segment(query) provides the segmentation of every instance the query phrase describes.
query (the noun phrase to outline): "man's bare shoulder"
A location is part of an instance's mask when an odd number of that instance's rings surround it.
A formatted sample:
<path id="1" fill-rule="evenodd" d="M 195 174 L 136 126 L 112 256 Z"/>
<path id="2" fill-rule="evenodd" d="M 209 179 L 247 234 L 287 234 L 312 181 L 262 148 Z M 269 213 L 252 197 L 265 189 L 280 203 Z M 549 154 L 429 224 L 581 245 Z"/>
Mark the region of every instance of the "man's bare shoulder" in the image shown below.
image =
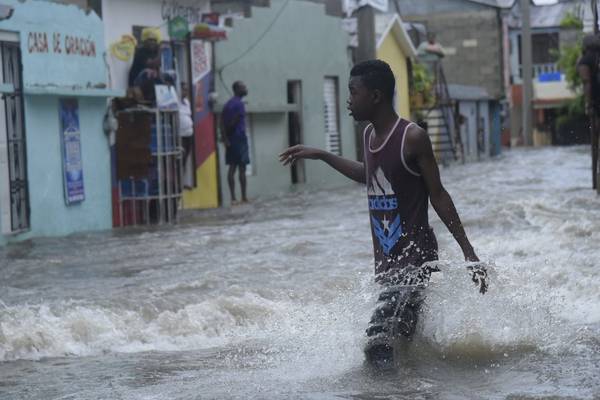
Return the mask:
<path id="1" fill-rule="evenodd" d="M 407 129 L 405 135 L 406 135 L 406 139 L 405 143 L 407 152 L 412 154 L 416 154 L 421 152 L 431 147 L 430 139 L 428 133 L 422 128 L 416 124 L 412 123 Z"/>

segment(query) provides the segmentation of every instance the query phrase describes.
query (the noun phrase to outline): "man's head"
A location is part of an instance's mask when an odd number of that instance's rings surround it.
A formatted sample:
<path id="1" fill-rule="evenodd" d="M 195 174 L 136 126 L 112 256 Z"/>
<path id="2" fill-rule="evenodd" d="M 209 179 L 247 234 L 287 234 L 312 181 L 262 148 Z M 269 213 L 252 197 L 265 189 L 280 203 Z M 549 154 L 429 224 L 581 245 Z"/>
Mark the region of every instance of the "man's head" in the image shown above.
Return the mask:
<path id="1" fill-rule="evenodd" d="M 241 81 L 236 81 L 232 86 L 232 88 L 234 95 L 241 98 L 246 96 L 248 95 L 248 91 L 246 85 Z"/>
<path id="2" fill-rule="evenodd" d="M 600 50 L 600 35 L 591 34 L 586 36 L 585 36 L 583 40 L 583 51 L 586 52 L 599 52 Z"/>
<path id="3" fill-rule="evenodd" d="M 159 28 L 147 27 L 142 30 L 141 37 L 142 42 L 144 47 L 151 49 L 155 49 L 158 48 L 159 43 L 161 40 L 161 33 Z"/>
<path id="4" fill-rule="evenodd" d="M 427 35 L 427 39 L 428 43 L 433 44 L 436 42 L 436 36 L 435 32 L 428 32 Z"/>
<path id="5" fill-rule="evenodd" d="M 395 77 L 389 65 L 383 61 L 379 60 L 369 60 L 357 64 L 351 69 L 349 86 L 350 96 L 348 102 L 348 108 L 355 120 L 360 121 L 371 120 L 379 109 L 386 107 L 393 107 L 393 103 L 395 87 Z"/>

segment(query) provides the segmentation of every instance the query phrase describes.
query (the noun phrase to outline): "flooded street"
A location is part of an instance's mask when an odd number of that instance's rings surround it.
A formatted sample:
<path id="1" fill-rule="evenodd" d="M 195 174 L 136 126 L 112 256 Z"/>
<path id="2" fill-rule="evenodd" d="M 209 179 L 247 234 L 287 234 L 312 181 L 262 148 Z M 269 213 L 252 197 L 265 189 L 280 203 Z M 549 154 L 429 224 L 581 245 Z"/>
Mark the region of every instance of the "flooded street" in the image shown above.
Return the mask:
<path id="1" fill-rule="evenodd" d="M 600 396 L 600 198 L 590 189 L 589 147 L 510 151 L 495 160 L 444 169 L 442 175 L 479 257 L 490 264 L 490 292 L 481 297 L 466 272 L 459 247 L 430 207 L 431 220 L 439 241 L 442 272 L 434 275 L 417 335 L 398 371 L 381 375 L 363 365 L 364 332 L 379 290 L 373 282 L 372 248 L 365 191 L 362 187 L 286 196 L 232 209 L 200 213 L 177 227 L 148 231 L 134 230 L 37 240 L 8 246 L 0 250 L 0 399 L 371 399 L 594 399 Z"/>

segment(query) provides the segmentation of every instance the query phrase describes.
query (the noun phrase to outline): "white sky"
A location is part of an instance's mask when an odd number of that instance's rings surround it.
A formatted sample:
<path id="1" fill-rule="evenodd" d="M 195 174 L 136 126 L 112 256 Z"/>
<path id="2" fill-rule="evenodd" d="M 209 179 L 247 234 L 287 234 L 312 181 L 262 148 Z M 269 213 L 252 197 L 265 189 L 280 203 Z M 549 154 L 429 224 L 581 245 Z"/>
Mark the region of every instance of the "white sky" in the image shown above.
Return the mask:
<path id="1" fill-rule="evenodd" d="M 553 4 L 558 2 L 558 0 L 533 0 L 533 2 L 537 5 Z"/>

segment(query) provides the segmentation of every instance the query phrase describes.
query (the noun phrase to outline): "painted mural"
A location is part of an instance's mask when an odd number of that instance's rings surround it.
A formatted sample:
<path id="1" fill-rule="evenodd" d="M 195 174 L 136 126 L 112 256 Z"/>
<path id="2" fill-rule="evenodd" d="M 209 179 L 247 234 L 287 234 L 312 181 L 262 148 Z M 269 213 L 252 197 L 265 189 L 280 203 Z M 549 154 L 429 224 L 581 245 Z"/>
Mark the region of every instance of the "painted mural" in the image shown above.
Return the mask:
<path id="1" fill-rule="evenodd" d="M 209 96 L 213 82 L 212 59 L 212 47 L 210 42 L 194 39 L 190 43 L 190 51 L 192 62 L 193 102 L 195 149 L 194 147 L 196 187 L 191 190 L 184 192 L 184 208 L 213 208 L 219 206 L 218 191 L 218 178 L 215 127 L 215 118 L 208 102 Z"/>

